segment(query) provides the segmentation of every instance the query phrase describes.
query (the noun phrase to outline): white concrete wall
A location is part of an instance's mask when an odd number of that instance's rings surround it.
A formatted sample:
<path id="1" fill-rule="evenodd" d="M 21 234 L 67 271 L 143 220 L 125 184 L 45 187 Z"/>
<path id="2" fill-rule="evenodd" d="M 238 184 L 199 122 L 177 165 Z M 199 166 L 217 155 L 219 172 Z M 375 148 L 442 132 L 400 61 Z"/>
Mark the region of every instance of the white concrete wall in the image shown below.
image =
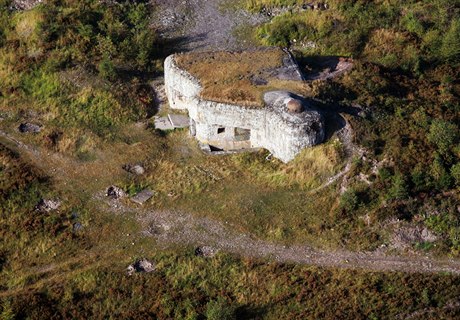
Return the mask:
<path id="1" fill-rule="evenodd" d="M 324 124 L 321 116 L 312 112 L 295 115 L 289 114 L 283 109 L 284 105 L 280 107 L 275 106 L 258 109 L 252 109 L 240 106 L 202 100 L 199 96 L 201 89 L 199 82 L 188 73 L 175 65 L 173 55 L 165 60 L 165 87 L 171 108 L 189 110 L 189 116 L 196 122 L 196 138 L 203 143 L 214 144 L 219 143 L 219 138 L 217 134 L 217 128 L 221 127 L 232 128 L 236 127 L 251 130 L 250 147 L 259 147 L 267 149 L 276 157 L 285 162 L 292 160 L 302 149 L 322 142 L 324 138 Z M 222 135 L 221 145 L 236 148 L 250 146 L 242 143 L 228 144 L 228 135 Z M 312 122 L 316 123 L 312 127 Z"/>

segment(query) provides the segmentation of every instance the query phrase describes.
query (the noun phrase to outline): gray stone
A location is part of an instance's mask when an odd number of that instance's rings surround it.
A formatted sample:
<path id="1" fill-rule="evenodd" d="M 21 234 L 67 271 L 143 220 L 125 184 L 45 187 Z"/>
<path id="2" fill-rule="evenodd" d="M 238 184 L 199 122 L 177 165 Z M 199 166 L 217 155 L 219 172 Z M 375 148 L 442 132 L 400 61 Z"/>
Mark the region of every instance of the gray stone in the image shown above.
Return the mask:
<path id="1" fill-rule="evenodd" d="M 118 199 L 123 198 L 127 195 L 126 194 L 123 189 L 120 188 L 116 186 L 110 186 L 107 190 L 105 195 L 113 199 Z"/>
<path id="2" fill-rule="evenodd" d="M 41 130 L 41 126 L 36 124 L 30 123 L 21 123 L 18 128 L 18 130 L 22 133 L 39 133 Z"/>
<path id="3" fill-rule="evenodd" d="M 122 168 L 126 171 L 133 174 L 137 175 L 141 175 L 145 173 L 145 168 L 138 164 L 125 164 Z"/>
<path id="4" fill-rule="evenodd" d="M 148 189 L 145 189 L 134 196 L 132 197 L 131 198 L 132 201 L 138 204 L 143 204 L 147 201 L 154 196 L 154 192 Z"/>
<path id="5" fill-rule="evenodd" d="M 195 255 L 197 256 L 208 257 L 212 257 L 216 254 L 218 253 L 218 249 L 214 248 L 210 246 L 202 246 L 195 249 Z"/>
<path id="6" fill-rule="evenodd" d="M 11 4 L 11 8 L 13 9 L 20 10 L 27 10 L 31 9 L 37 5 L 43 2 L 43 0 L 13 0 Z"/>
<path id="7" fill-rule="evenodd" d="M 77 232 L 83 229 L 83 225 L 79 222 L 77 222 L 73 224 L 73 231 L 76 232 Z"/>
<path id="8" fill-rule="evenodd" d="M 149 273 L 154 271 L 156 267 L 154 263 L 146 259 L 140 259 L 142 260 L 138 260 L 134 263 L 128 266 L 127 271 L 127 275 L 131 275 L 135 273 L 140 273 L 142 272 Z"/>
<path id="9" fill-rule="evenodd" d="M 37 204 L 36 209 L 36 210 L 44 212 L 49 212 L 55 210 L 57 210 L 61 205 L 61 201 L 59 200 L 43 199 Z"/>

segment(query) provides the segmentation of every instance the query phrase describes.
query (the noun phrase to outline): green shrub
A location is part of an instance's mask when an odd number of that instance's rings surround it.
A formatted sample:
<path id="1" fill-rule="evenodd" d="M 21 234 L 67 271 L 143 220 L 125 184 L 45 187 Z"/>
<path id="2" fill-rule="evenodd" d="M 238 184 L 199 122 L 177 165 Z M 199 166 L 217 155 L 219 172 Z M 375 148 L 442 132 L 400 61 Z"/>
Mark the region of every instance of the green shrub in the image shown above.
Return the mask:
<path id="1" fill-rule="evenodd" d="M 349 212 L 353 211 L 353 210 L 357 209 L 357 208 L 359 204 L 359 199 L 357 193 L 354 189 L 349 189 L 343 193 L 340 198 L 340 207 L 344 209 Z"/>
<path id="2" fill-rule="evenodd" d="M 451 167 L 451 175 L 455 182 L 457 186 L 460 186 L 460 162 Z"/>
<path id="3" fill-rule="evenodd" d="M 429 142 L 436 146 L 441 155 L 446 155 L 453 146 L 458 141 L 459 137 L 458 127 L 454 124 L 450 122 L 438 119 L 435 119 L 432 123 L 430 127 L 429 132 L 427 137 Z"/>
<path id="4" fill-rule="evenodd" d="M 455 18 L 451 23 L 449 28 L 447 32 L 443 37 L 442 44 L 440 49 L 440 53 L 441 57 L 450 62 L 459 63 L 460 55 L 460 18 Z"/>
<path id="5" fill-rule="evenodd" d="M 111 60 L 106 56 L 104 56 L 103 60 L 99 63 L 98 67 L 99 75 L 103 78 L 113 81 L 116 79 L 117 74 L 114 66 Z"/>
<path id="6" fill-rule="evenodd" d="M 222 299 L 217 299 L 219 300 L 210 301 L 206 306 L 206 311 L 205 315 L 208 320 L 231 320 L 236 319 L 235 310 L 235 308 L 227 303 L 226 301 Z"/>
<path id="7" fill-rule="evenodd" d="M 391 200 L 398 200 L 406 198 L 409 194 L 408 189 L 405 178 L 402 174 L 397 174 L 392 177 L 392 184 L 387 194 L 387 198 Z"/>

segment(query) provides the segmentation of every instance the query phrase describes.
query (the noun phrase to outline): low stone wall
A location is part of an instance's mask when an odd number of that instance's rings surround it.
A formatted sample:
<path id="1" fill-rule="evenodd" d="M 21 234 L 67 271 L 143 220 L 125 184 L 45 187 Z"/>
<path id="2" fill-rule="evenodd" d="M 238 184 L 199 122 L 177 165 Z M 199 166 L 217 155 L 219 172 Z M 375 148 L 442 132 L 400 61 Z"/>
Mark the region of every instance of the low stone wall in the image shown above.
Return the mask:
<path id="1" fill-rule="evenodd" d="M 266 94 L 265 99 L 267 106 L 261 109 L 252 109 L 241 106 L 215 102 L 200 99 L 199 94 L 201 90 L 200 82 L 184 70 L 177 67 L 174 61 L 174 56 L 169 56 L 165 62 L 165 87 L 171 108 L 189 110 L 189 115 L 193 122 L 193 129 L 196 137 L 200 142 L 212 145 L 219 148 L 231 150 L 243 148 L 266 148 L 277 158 L 285 162 L 292 160 L 302 149 L 322 142 L 324 138 L 324 122 L 322 117 L 318 112 L 308 109 L 298 114 L 288 114 L 285 102 L 293 97 L 290 93 L 279 91 Z M 249 141 L 238 141 L 232 138 L 235 128 L 250 130 Z"/>

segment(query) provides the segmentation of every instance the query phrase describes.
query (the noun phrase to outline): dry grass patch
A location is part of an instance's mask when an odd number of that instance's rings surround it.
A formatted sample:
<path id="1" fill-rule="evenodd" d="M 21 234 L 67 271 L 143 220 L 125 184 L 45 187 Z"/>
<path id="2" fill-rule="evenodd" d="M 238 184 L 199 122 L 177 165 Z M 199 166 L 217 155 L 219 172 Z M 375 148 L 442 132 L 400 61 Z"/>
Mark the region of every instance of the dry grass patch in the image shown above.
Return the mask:
<path id="1" fill-rule="evenodd" d="M 305 84 L 299 81 L 287 80 L 282 80 L 275 77 L 276 70 L 283 66 L 283 58 L 287 55 L 280 49 L 274 48 L 265 50 L 238 52 L 214 52 L 181 54 L 176 56 L 176 62 L 179 67 L 186 70 L 192 75 L 199 80 L 203 88 L 200 96 L 205 99 L 224 103 L 237 104 L 255 108 L 264 108 L 263 93 L 272 90 L 286 90 L 300 94 L 305 94 L 307 88 Z"/>

